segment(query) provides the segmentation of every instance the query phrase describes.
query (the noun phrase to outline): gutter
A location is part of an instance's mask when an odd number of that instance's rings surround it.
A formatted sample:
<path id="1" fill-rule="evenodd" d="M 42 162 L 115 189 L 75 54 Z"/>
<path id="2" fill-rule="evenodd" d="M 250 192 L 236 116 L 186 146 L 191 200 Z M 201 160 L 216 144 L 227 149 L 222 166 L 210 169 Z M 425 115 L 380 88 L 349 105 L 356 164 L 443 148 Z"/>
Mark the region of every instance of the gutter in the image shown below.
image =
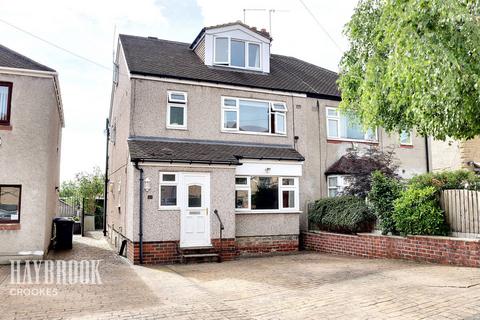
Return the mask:
<path id="1" fill-rule="evenodd" d="M 103 228 L 103 235 L 106 236 L 107 234 L 107 217 L 108 189 L 109 178 L 108 174 L 109 166 L 108 167 L 109 161 L 109 145 L 110 135 L 109 124 L 109 120 L 107 117 L 106 122 L 106 151 L 105 166 L 104 187 L 104 207 Z"/>
<path id="2" fill-rule="evenodd" d="M 144 193 L 143 195 L 144 189 L 144 171 L 143 169 L 139 167 L 139 163 L 136 159 L 135 162 L 134 167 L 138 170 L 140 171 L 139 188 L 140 186 L 139 195 L 140 199 L 139 206 L 139 247 L 139 252 L 140 264 L 143 264 L 143 201 Z"/>
<path id="3" fill-rule="evenodd" d="M 430 169 L 430 157 L 429 142 L 428 137 L 425 137 L 425 141 L 426 159 L 426 171 L 428 174 L 431 170 Z"/>

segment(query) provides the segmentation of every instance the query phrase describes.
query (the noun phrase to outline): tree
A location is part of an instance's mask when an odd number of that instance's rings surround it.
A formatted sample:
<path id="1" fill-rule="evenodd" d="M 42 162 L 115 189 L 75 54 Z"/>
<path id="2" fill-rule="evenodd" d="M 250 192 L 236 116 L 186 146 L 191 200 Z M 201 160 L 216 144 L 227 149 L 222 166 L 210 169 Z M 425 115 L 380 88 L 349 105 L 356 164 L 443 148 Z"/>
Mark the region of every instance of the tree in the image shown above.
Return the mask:
<path id="1" fill-rule="evenodd" d="M 480 134 L 480 1 L 474 0 L 360 0 L 350 22 L 346 25 L 345 33 L 350 43 L 350 49 L 344 54 L 340 63 L 340 75 L 338 83 L 342 94 L 341 109 L 349 115 L 355 115 L 365 128 L 382 127 L 391 132 L 398 132 L 415 128 L 419 134 L 443 140 L 448 136 L 458 139 L 468 139 Z"/>
<path id="2" fill-rule="evenodd" d="M 92 173 L 84 172 L 80 172 L 76 174 L 74 179 L 62 182 L 60 190 L 60 197 L 76 197 L 79 202 L 82 198 L 86 200 L 85 204 L 87 212 L 94 213 L 96 206 L 95 198 L 104 196 L 104 176 L 99 167 L 94 167 Z"/>
<path id="3" fill-rule="evenodd" d="M 388 178 L 399 179 L 397 172 L 398 166 L 394 157 L 395 153 L 393 148 L 388 148 L 385 152 L 376 147 L 372 147 L 361 153 L 355 149 L 349 149 L 345 156 L 355 169 L 353 173 L 349 173 L 348 184 L 343 190 L 343 194 L 366 198 L 371 189 L 372 181 L 372 173 L 378 171 Z"/>

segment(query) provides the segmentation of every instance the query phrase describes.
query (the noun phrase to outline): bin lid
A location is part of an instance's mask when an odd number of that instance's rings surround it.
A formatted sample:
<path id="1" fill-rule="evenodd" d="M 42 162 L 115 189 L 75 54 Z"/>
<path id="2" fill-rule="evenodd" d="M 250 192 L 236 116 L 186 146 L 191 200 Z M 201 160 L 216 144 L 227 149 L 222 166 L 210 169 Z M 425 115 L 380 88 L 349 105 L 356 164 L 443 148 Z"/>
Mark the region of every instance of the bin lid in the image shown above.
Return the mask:
<path id="1" fill-rule="evenodd" d="M 64 223 L 62 224 L 68 223 L 72 223 L 73 225 L 74 221 L 72 219 L 64 217 L 55 217 L 53 220 L 55 224 L 60 223 Z"/>

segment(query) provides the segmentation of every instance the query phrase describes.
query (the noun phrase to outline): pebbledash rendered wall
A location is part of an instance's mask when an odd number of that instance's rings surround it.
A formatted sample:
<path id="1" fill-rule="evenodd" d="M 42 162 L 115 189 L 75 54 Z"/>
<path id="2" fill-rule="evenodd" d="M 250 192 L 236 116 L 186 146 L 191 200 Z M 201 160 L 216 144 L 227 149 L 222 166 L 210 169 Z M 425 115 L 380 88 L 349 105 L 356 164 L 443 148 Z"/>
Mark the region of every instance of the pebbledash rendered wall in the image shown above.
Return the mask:
<path id="1" fill-rule="evenodd" d="M 333 233 L 318 231 L 302 232 L 302 246 L 307 250 L 333 254 L 356 256 L 368 258 L 386 258 L 411 260 L 421 262 L 427 262 L 472 267 L 480 267 L 480 240 L 470 239 L 464 239 L 448 237 L 426 236 L 409 236 L 405 237 L 395 236 L 386 236 L 375 234 L 366 234 L 350 235 Z"/>

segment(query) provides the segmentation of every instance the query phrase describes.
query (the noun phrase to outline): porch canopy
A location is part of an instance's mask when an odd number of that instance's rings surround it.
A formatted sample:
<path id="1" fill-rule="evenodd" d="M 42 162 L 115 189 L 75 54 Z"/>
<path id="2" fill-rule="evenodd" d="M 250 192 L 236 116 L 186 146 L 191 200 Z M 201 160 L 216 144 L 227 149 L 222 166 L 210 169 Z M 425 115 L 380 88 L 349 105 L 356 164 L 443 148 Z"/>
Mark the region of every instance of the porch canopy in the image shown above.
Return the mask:
<path id="1" fill-rule="evenodd" d="M 289 145 L 254 144 L 250 144 L 226 141 L 185 140 L 162 138 L 138 137 L 132 137 L 128 139 L 131 161 L 138 162 L 190 163 L 240 165 L 242 159 L 274 160 L 297 161 L 301 162 L 305 160 L 301 154 Z"/>

